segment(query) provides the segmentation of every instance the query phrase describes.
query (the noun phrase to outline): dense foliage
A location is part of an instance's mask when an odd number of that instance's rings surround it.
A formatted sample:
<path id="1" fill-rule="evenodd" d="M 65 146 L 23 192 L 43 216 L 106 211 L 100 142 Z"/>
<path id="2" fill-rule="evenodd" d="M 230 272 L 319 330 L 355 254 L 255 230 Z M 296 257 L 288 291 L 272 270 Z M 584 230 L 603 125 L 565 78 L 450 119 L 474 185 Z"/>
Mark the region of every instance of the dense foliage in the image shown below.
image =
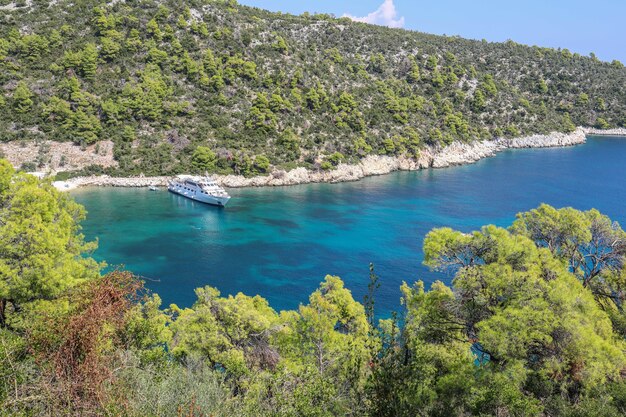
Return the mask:
<path id="1" fill-rule="evenodd" d="M 372 266 L 368 294 L 362 304 L 356 300 L 338 277 L 328 276 L 297 310 L 276 312 L 263 297 L 240 294 L 224 296 L 212 286 L 196 289 L 197 300 L 190 308 L 162 307 L 159 295 L 148 293 L 131 273 L 118 271 L 101 276 L 98 265 L 87 256 L 95 244 L 86 244 L 79 232 L 83 209 L 46 183 L 15 171 L 5 162 L 0 163 L 0 300 L 3 308 L 0 335 L 0 416 L 112 415 L 129 416 L 515 416 L 617 416 L 626 414 L 626 315 L 623 310 L 626 275 L 626 231 L 596 210 L 556 209 L 546 205 L 520 215 L 509 229 L 487 226 L 468 235 L 448 228 L 431 230 L 424 242 L 425 263 L 433 269 L 453 275 L 450 287 L 437 280 L 428 291 L 422 282 L 401 286 L 403 313 L 384 320 L 375 321 L 375 304 L 378 279 Z"/>
<path id="2" fill-rule="evenodd" d="M 35 177 L 15 172 L 7 161 L 0 159 L 0 326 L 5 326 L 6 320 L 5 310 L 11 305 L 13 309 L 19 310 L 22 303 L 38 300 L 54 299 L 69 288 L 80 284 L 98 275 L 99 266 L 92 260 L 81 255 L 96 248 L 95 243 L 85 243 L 80 232 L 79 222 L 85 217 L 84 209 L 65 194 L 61 194 L 49 184 L 39 182 Z"/>
<path id="3" fill-rule="evenodd" d="M 0 0 L 0 137 L 3 141 L 52 139 L 86 145 L 106 139 L 114 140 L 118 175 L 213 171 L 249 175 L 266 172 L 272 165 L 288 169 L 297 166 L 330 169 L 341 160 L 356 160 L 370 153 L 415 157 L 426 143 L 444 146 L 454 140 L 466 141 L 553 131 L 570 131 L 577 125 L 604 127 L 626 126 L 626 70 L 620 62 L 607 63 L 561 50 L 523 46 L 513 42 L 489 43 L 374 26 L 321 15 L 292 16 L 237 5 L 235 1 L 193 0 L 185 2 L 144 0 L 115 1 L 104 4 L 94 0 L 20 1 Z M 32 164 L 46 165 L 46 149 Z"/>

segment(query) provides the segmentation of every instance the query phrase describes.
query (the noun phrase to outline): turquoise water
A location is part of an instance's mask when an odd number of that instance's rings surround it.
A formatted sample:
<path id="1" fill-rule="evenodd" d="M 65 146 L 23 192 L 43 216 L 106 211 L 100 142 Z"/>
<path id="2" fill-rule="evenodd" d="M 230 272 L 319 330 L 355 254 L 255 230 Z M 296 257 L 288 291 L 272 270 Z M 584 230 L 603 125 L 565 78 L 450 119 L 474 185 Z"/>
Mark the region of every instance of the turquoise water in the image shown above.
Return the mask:
<path id="1" fill-rule="evenodd" d="M 165 305 L 191 306 L 195 298 L 193 289 L 206 285 L 217 286 L 224 295 L 240 292 L 265 296 L 276 310 L 294 308 L 305 300 L 327 273 L 341 276 L 358 300 L 363 298 L 368 282 L 368 264 L 374 262 L 381 284 L 377 297 L 377 313 L 383 317 L 399 307 L 399 287 L 402 281 L 412 282 L 419 279 L 430 282 L 437 278 L 448 282 L 451 277 L 431 272 L 421 265 L 423 237 L 433 227 L 448 226 L 467 232 L 486 224 L 509 225 L 517 212 L 531 209 L 544 202 L 557 206 L 572 206 L 579 209 L 597 208 L 621 223 L 626 223 L 626 138 L 590 138 L 587 144 L 572 148 L 519 150 L 507 151 L 473 165 L 436 170 L 395 173 L 351 183 L 302 185 L 289 187 L 229 190 L 233 198 L 225 209 L 202 205 L 164 191 L 152 192 L 146 189 L 84 189 L 73 192 L 76 200 L 86 206 L 89 218 L 84 222 L 84 232 L 89 239 L 100 238 L 96 257 L 114 265 L 121 265 L 146 279 L 147 286 L 162 297 Z"/>

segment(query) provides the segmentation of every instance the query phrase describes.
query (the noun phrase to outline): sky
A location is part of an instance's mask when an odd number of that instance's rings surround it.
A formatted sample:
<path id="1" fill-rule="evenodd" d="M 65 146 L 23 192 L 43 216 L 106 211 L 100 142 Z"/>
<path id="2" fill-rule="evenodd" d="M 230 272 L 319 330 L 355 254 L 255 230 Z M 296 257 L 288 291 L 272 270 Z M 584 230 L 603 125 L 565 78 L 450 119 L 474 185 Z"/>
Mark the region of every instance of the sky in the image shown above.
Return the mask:
<path id="1" fill-rule="evenodd" d="M 509 39 L 524 44 L 566 48 L 584 55 L 594 52 L 600 59 L 607 61 L 618 59 L 626 64 L 626 0 L 480 0 L 476 1 L 458 0 L 353 0 L 339 1 L 317 0 L 239 0 L 240 4 L 296 14 L 306 12 L 331 13 L 338 17 L 347 16 L 360 21 L 436 34 L 459 35 L 466 38 L 505 41 Z"/>

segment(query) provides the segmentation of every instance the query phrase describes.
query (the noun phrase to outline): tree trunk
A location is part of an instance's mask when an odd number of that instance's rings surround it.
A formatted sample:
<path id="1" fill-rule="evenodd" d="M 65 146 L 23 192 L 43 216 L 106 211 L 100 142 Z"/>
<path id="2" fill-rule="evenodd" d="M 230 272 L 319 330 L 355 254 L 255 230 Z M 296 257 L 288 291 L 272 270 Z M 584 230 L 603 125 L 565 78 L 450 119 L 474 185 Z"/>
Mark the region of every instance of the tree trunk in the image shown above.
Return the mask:
<path id="1" fill-rule="evenodd" d="M 0 328 L 6 328 L 6 319 L 5 312 L 7 303 L 7 299 L 0 299 Z"/>

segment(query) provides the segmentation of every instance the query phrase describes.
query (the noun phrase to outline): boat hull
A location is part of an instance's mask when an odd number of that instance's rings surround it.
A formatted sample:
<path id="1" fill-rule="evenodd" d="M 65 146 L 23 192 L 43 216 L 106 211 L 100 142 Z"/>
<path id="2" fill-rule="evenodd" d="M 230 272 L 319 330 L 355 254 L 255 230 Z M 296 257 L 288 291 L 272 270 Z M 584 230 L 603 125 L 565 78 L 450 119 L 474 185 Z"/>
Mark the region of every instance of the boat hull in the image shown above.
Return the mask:
<path id="1" fill-rule="evenodd" d="M 169 185 L 168 190 L 173 193 L 182 196 L 191 200 L 211 205 L 223 207 L 227 204 L 231 197 L 221 197 L 203 194 L 198 192 L 190 191 L 184 189 L 183 187 L 175 185 Z"/>

